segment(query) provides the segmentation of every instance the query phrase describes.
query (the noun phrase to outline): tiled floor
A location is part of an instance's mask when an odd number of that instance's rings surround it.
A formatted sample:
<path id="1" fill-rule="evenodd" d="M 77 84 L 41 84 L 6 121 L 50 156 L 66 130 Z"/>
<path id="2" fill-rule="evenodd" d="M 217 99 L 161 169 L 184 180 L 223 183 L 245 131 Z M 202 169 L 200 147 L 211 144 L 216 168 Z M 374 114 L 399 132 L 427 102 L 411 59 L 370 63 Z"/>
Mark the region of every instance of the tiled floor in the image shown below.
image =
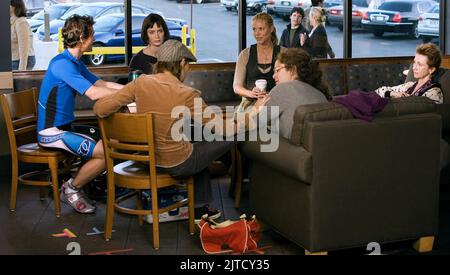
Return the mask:
<path id="1" fill-rule="evenodd" d="M 102 230 L 105 216 L 105 204 L 99 203 L 97 212 L 92 215 L 79 215 L 66 205 L 62 204 L 62 215 L 59 219 L 55 217 L 52 199 L 39 200 L 39 191 L 37 187 L 20 186 L 16 212 L 10 213 L 9 206 L 10 178 L 2 178 L 0 182 L 0 254 L 69 254 L 71 250 L 67 250 L 67 245 L 71 242 L 76 242 L 80 244 L 81 254 L 87 254 L 108 251 L 131 249 L 130 251 L 122 251 L 117 254 L 153 254 L 204 255 L 197 232 L 194 236 L 188 235 L 187 221 L 164 223 L 160 224 L 160 234 L 161 248 L 157 251 L 152 248 L 152 228 L 150 224 L 139 225 L 136 218 L 124 215 L 115 214 L 113 239 L 107 243 L 101 235 L 86 236 L 86 232 L 92 232 L 93 226 Z M 441 185 L 440 232 L 435 242 L 434 251 L 430 254 L 450 254 L 450 187 Z M 263 231 L 259 246 L 270 246 L 265 252 L 270 255 L 292 255 L 303 254 L 304 250 L 271 230 L 267 229 Z M 213 179 L 213 191 L 217 208 L 223 210 L 223 219 L 234 219 L 240 216 L 240 212 L 233 207 L 233 200 L 228 196 L 229 190 L 229 177 L 221 177 Z M 411 248 L 412 241 L 382 245 L 382 254 L 418 254 Z M 62 232 L 65 227 L 77 235 L 77 238 L 55 238 L 50 235 Z M 332 252 L 329 254 L 367 254 L 366 248 L 359 248 Z M 245 195 L 242 209 L 246 209 L 248 202 Z"/>

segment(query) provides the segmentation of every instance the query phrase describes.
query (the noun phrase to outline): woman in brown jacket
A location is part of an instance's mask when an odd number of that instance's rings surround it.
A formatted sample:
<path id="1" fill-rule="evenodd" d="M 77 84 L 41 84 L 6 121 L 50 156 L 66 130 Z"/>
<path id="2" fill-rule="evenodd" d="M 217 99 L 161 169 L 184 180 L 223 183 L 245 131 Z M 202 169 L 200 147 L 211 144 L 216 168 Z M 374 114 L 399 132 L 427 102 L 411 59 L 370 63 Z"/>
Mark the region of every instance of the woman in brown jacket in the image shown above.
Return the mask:
<path id="1" fill-rule="evenodd" d="M 12 68 L 12 70 L 30 70 L 34 68 L 35 62 L 35 56 L 33 44 L 33 34 L 26 18 L 26 8 L 23 0 L 10 0 L 10 13 L 11 35 Z"/>

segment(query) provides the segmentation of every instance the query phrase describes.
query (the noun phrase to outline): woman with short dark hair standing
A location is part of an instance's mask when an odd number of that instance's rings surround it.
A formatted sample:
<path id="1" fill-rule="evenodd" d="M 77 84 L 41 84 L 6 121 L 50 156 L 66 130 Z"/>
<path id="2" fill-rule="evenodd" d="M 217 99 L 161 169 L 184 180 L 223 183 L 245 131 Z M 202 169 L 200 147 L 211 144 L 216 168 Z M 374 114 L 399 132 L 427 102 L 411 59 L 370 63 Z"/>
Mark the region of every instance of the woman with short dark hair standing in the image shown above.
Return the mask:
<path id="1" fill-rule="evenodd" d="M 144 20 L 142 25 L 141 36 L 142 40 L 147 47 L 140 51 L 131 59 L 130 66 L 130 71 L 140 70 L 145 74 L 153 74 L 153 66 L 157 61 L 156 57 L 156 52 L 159 46 L 171 37 L 166 23 L 164 19 L 160 15 L 151 13 Z"/>
<path id="2" fill-rule="evenodd" d="M 36 62 L 33 44 L 33 35 L 31 29 L 27 20 L 26 19 L 26 8 L 23 0 L 10 0 L 10 14 L 11 36 L 12 69 L 13 70 L 32 70 Z"/>

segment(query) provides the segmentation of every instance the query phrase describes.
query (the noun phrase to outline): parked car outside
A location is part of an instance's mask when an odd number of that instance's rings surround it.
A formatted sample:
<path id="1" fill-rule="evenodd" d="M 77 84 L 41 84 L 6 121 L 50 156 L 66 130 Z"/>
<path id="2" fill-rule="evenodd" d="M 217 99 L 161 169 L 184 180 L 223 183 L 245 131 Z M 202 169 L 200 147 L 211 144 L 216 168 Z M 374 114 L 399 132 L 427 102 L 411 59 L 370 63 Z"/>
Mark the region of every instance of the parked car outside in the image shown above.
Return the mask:
<path id="1" fill-rule="evenodd" d="M 362 26 L 361 20 L 362 20 L 364 14 L 368 9 L 368 5 L 370 2 L 370 0 L 352 0 L 352 26 L 361 28 Z M 343 18 L 344 14 L 343 9 L 344 11 L 343 5 L 337 5 L 339 6 L 334 6 L 328 9 L 327 16 L 327 21 L 329 25 L 336 26 L 342 31 L 343 29 Z"/>
<path id="2" fill-rule="evenodd" d="M 58 33 L 58 29 L 63 27 L 66 19 L 75 14 L 82 15 L 87 15 L 92 16 L 95 20 L 100 17 L 108 14 L 119 13 L 124 13 L 124 3 L 108 2 L 98 2 L 96 3 L 84 3 L 79 7 L 68 12 L 59 19 L 52 20 L 50 23 L 50 36 Z M 146 14 L 155 13 L 159 14 L 163 16 L 162 12 L 158 11 L 154 9 L 145 7 L 138 5 L 132 4 L 132 14 Z M 45 26 L 41 25 L 37 31 L 39 40 L 43 40 L 45 35 Z"/>
<path id="3" fill-rule="evenodd" d="M 402 33 L 406 33 L 415 38 L 418 38 L 417 28 L 419 16 L 430 9 L 436 2 L 429 0 L 396 0 L 385 2 L 380 5 L 378 9 L 369 9 L 364 15 L 362 22 L 363 28 L 372 32 L 375 36 L 380 37 L 386 32 Z"/>
<path id="4" fill-rule="evenodd" d="M 289 18 L 291 11 L 293 7 L 300 7 L 304 9 L 310 8 L 311 4 L 311 0 L 275 0 L 275 3 L 273 7 L 273 13 L 278 16 L 281 17 L 286 20 L 289 20 Z"/>
<path id="5" fill-rule="evenodd" d="M 59 1 L 54 0 L 50 0 L 47 2 L 44 0 L 24 0 L 24 3 L 27 10 L 27 18 L 29 18 L 31 17 L 45 8 L 47 5 L 51 5 L 59 3 Z"/>
<path id="6" fill-rule="evenodd" d="M 49 15 L 49 20 L 52 21 L 50 20 L 60 19 L 65 13 L 69 12 L 73 9 L 77 8 L 82 4 L 78 3 L 63 3 L 61 4 L 56 4 L 52 5 L 45 9 L 43 9 L 37 13 L 27 20 L 31 28 L 31 31 L 34 32 L 42 25 L 45 23 L 44 20 L 45 10 Z"/>
<path id="7" fill-rule="evenodd" d="M 270 14 L 274 14 L 274 10 L 273 8 L 275 4 L 275 0 L 268 0 L 267 3 L 267 12 Z"/>
<path id="8" fill-rule="evenodd" d="M 246 2 L 247 10 L 248 12 L 253 13 L 263 12 L 267 12 L 267 7 L 268 1 L 266 0 L 247 0 Z M 238 0 L 221 0 L 221 5 L 225 7 L 226 10 L 231 11 L 237 11 L 239 5 Z"/>
<path id="9" fill-rule="evenodd" d="M 433 7 L 427 12 L 419 16 L 418 27 L 418 36 L 422 39 L 424 43 L 430 42 L 433 38 L 438 38 L 439 36 L 439 21 L 440 9 L 439 5 L 436 5 Z"/>
<path id="10" fill-rule="evenodd" d="M 343 4 L 342 0 L 325 0 L 323 4 L 323 8 L 326 10 L 328 10 L 333 7 L 336 6 L 342 5 Z"/>
<path id="11" fill-rule="evenodd" d="M 117 14 L 108 14 L 97 19 L 94 25 L 94 47 L 124 47 L 125 43 L 125 18 L 123 13 Z M 124 61 L 124 54 L 109 54 L 111 55 L 98 54 L 94 55 L 87 55 L 83 56 L 83 61 L 89 65 L 98 66 L 104 65 L 107 62 L 117 62 Z M 141 31 L 142 23 L 147 15 L 148 14 L 132 14 L 132 46 L 144 46 L 144 43 L 141 39 Z M 173 21 L 170 19 L 165 19 L 167 25 L 172 39 L 176 39 L 181 41 L 181 37 L 182 25 L 179 24 L 180 20 L 176 19 Z M 189 34 L 187 37 L 189 44 Z"/>

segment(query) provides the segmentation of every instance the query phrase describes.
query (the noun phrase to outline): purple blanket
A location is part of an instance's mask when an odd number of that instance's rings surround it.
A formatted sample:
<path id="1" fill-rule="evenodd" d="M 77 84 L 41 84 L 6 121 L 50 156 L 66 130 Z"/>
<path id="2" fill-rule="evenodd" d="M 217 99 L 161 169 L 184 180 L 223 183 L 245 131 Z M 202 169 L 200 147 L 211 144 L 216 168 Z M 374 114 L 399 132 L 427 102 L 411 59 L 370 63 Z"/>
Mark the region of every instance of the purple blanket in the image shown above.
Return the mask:
<path id="1" fill-rule="evenodd" d="M 369 122 L 373 120 L 374 113 L 381 111 L 388 104 L 388 99 L 380 97 L 377 93 L 373 92 L 365 92 L 359 90 L 351 91 L 348 95 L 334 97 L 333 101 L 346 106 L 355 118 L 358 118 Z"/>

